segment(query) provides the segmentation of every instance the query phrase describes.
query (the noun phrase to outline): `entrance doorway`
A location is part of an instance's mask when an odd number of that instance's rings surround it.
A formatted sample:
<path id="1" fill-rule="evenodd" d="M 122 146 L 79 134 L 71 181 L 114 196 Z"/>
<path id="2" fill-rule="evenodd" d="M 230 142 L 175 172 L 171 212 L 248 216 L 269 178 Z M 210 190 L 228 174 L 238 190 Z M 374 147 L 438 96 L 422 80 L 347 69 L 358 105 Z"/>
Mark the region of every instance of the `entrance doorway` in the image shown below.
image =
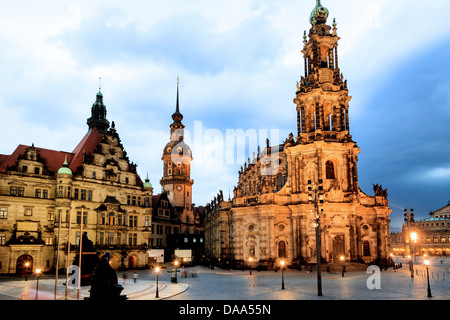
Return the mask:
<path id="1" fill-rule="evenodd" d="M 137 263 L 137 258 L 134 256 L 130 256 L 129 259 L 129 269 L 136 269 Z"/>
<path id="2" fill-rule="evenodd" d="M 333 238 L 333 258 L 334 262 L 339 262 L 341 256 L 345 256 L 345 243 L 344 239 L 345 239 L 344 235 L 335 235 Z"/>
<path id="3" fill-rule="evenodd" d="M 17 259 L 16 268 L 16 273 L 19 274 L 25 275 L 26 274 L 31 274 L 33 270 L 33 259 L 30 255 L 26 254 L 21 256 Z"/>
<path id="4" fill-rule="evenodd" d="M 285 259 L 286 257 L 286 243 L 284 241 L 280 241 L 278 244 L 278 257 L 281 259 Z"/>

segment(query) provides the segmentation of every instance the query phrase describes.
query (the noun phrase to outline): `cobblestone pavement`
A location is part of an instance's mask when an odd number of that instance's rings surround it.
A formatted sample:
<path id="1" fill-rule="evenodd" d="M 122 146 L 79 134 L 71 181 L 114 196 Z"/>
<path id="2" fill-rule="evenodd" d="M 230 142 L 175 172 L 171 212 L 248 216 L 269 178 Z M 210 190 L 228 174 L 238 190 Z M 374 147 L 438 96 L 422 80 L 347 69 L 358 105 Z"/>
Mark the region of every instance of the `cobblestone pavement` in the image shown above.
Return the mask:
<path id="1" fill-rule="evenodd" d="M 414 265 L 414 277 L 412 278 L 406 260 L 397 259 L 396 262 L 402 262 L 403 267 L 397 270 L 389 269 L 376 274 L 361 272 L 346 272 L 343 278 L 341 272 L 332 273 L 322 272 L 322 297 L 317 296 L 317 276 L 316 272 L 289 270 L 282 272 L 252 270 L 252 276 L 248 270 L 225 270 L 218 268 L 212 269 L 202 266 L 183 269 L 178 273 L 178 283 L 171 283 L 172 269 L 163 269 L 158 278 L 158 297 L 156 297 L 156 280 L 154 270 L 139 270 L 137 283 L 133 281 L 133 271 L 127 271 L 128 279 L 125 283 L 122 277 L 123 273 L 117 273 L 120 278 L 119 283 L 124 286 L 123 294 L 127 295 L 129 300 L 280 300 L 450 300 L 450 261 L 434 259 L 429 269 L 430 286 L 432 297 L 427 298 L 427 283 L 426 270 L 421 260 Z M 82 300 L 89 295 L 89 287 L 81 287 L 79 293 L 77 289 L 68 288 L 66 296 L 65 279 L 59 278 L 55 297 L 55 280 L 50 276 L 41 276 L 38 282 L 35 277 L 29 276 L 26 282 L 24 278 L 6 278 L 0 279 L 0 300 Z M 182 278 L 181 271 L 186 271 L 189 275 Z M 282 290 L 282 275 L 284 279 L 284 290 Z"/>

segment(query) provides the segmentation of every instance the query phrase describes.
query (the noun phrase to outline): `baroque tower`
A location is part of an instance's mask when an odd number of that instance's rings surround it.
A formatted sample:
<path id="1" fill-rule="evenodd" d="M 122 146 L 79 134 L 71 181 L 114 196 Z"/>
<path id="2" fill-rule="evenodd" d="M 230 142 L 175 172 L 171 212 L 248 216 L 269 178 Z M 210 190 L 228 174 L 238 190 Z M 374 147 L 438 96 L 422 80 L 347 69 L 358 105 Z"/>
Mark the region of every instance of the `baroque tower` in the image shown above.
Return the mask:
<path id="1" fill-rule="evenodd" d="M 374 184 L 374 197 L 365 193 L 359 188 L 357 164 L 360 150 L 350 134 L 349 123 L 349 102 L 351 98 L 348 93 L 347 82 L 340 71 L 338 59 L 338 38 L 335 20 L 331 26 L 327 25 L 328 11 L 318 0 L 310 16 L 311 29 L 303 37 L 304 76 L 298 82 L 294 100 L 297 118 L 297 135 L 292 134 L 279 146 L 267 146 L 265 150 L 239 172 L 239 179 L 232 201 L 213 201 L 207 208 L 205 220 L 205 246 L 207 255 L 222 259 L 228 259 L 237 266 L 256 264 L 269 267 L 276 261 L 284 260 L 288 264 L 315 264 L 318 257 L 325 263 L 339 263 L 342 256 L 348 262 L 386 264 L 390 250 L 389 215 L 391 211 L 388 206 L 387 191 Z M 266 171 L 266 166 L 277 170 Z M 214 246 L 215 241 L 219 241 L 221 246 Z M 320 246 L 315 242 L 320 239 Z"/>
<path id="2" fill-rule="evenodd" d="M 193 234 L 193 230 L 190 230 L 189 225 L 194 223 L 194 216 L 192 206 L 192 186 L 194 182 L 190 177 L 190 164 L 193 159 L 191 149 L 184 141 L 184 126 L 182 122 L 184 116 L 180 113 L 179 102 L 179 79 L 177 85 L 176 111 L 172 115 L 173 122 L 170 126 L 170 140 L 164 148 L 162 157 L 163 165 L 163 177 L 160 182 L 164 191 L 165 191 L 172 206 L 175 207 L 182 223 L 182 232 L 188 231 Z"/>

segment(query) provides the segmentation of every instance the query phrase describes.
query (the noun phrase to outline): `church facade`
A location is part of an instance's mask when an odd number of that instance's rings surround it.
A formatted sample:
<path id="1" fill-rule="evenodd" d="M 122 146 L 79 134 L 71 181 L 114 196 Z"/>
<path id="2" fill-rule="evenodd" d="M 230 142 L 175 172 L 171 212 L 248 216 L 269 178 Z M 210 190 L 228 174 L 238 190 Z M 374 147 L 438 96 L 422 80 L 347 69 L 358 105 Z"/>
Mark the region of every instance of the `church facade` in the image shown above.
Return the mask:
<path id="1" fill-rule="evenodd" d="M 360 150 L 350 133 L 349 104 L 351 97 L 338 63 L 338 37 L 335 21 L 332 26 L 327 25 L 328 10 L 318 2 L 311 15 L 311 28 L 308 36 L 305 31 L 303 44 L 304 73 L 297 85 L 294 101 L 296 106 L 297 126 L 296 135 L 292 134 L 281 145 L 273 146 L 267 141 L 266 147 L 240 169 L 238 183 L 234 190 L 233 198 L 226 201 L 219 195 L 206 207 L 205 226 L 206 256 L 216 261 L 225 261 L 239 265 L 271 265 L 282 260 L 289 264 L 314 264 L 319 253 L 322 261 L 330 263 L 337 262 L 343 257 L 346 261 L 366 263 L 386 261 L 389 255 L 389 215 L 391 211 L 388 206 L 387 191 L 380 186 L 374 186 L 375 195 L 371 196 L 361 190 L 358 183 L 358 156 Z M 318 225 L 322 252 L 316 252 L 316 229 Z"/>

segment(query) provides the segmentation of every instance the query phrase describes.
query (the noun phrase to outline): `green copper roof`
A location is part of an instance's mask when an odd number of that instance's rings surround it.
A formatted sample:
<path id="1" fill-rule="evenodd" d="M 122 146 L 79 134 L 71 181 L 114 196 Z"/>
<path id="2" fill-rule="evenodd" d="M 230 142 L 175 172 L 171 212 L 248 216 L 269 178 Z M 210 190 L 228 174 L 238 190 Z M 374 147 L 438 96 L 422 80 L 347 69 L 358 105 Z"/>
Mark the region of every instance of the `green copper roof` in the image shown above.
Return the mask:
<path id="1" fill-rule="evenodd" d="M 329 13 L 328 9 L 321 5 L 321 4 L 320 0 L 316 0 L 316 5 L 311 14 L 310 18 L 310 22 L 312 25 L 325 24 L 327 20 Z"/>
<path id="2" fill-rule="evenodd" d="M 152 184 L 151 184 L 149 179 L 147 174 L 147 178 L 146 178 L 144 183 L 143 186 L 145 188 L 152 188 Z"/>
<path id="3" fill-rule="evenodd" d="M 67 157 L 66 155 L 65 160 L 62 167 L 58 170 L 57 174 L 65 174 L 72 175 L 72 171 L 69 167 L 67 161 Z"/>

